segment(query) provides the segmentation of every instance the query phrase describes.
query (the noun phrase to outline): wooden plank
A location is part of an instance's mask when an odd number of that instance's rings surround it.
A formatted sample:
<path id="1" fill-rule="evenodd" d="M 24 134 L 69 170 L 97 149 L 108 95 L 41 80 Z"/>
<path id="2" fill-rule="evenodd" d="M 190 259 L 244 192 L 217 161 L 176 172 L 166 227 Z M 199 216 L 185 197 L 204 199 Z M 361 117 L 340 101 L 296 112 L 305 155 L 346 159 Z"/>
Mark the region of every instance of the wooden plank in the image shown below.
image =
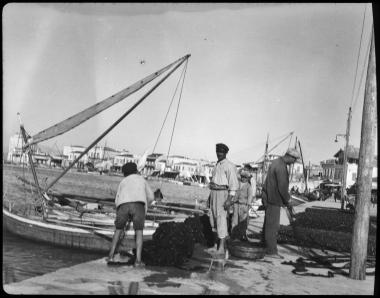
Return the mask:
<path id="1" fill-rule="evenodd" d="M 61 224 L 71 226 L 73 226 L 86 229 L 87 230 L 96 230 L 109 231 L 113 232 L 113 229 L 108 229 L 100 227 L 93 226 L 67 221 L 55 219 L 47 218 L 46 221 L 49 222 Z"/>
<path id="2" fill-rule="evenodd" d="M 162 205 L 157 204 L 152 206 L 152 207 L 156 207 L 158 208 L 174 210 L 183 211 L 194 213 L 205 214 L 205 211 L 196 209 L 192 209 L 188 208 L 177 207 Z"/>

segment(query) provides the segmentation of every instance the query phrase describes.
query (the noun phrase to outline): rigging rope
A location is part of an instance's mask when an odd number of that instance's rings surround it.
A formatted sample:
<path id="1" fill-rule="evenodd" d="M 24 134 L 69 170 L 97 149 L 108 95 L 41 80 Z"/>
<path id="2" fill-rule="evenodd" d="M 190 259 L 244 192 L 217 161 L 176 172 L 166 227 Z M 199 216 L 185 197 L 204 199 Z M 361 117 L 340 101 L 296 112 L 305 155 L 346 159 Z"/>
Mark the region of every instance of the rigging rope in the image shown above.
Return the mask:
<path id="1" fill-rule="evenodd" d="M 290 136 L 289 145 L 288 143 L 288 148 L 287 149 L 291 148 L 290 147 L 291 142 L 293 134 Z"/>
<path id="2" fill-rule="evenodd" d="M 281 144 L 283 142 L 290 136 L 292 136 L 294 132 L 292 132 L 289 134 L 277 144 L 269 150 L 268 150 L 267 154 L 268 154 Z M 256 162 L 256 163 L 260 161 L 262 157 L 263 158 L 265 155 L 265 154 L 261 156 Z"/>
<path id="3" fill-rule="evenodd" d="M 356 106 L 357 101 L 359 96 L 360 86 L 362 86 L 362 83 L 364 75 L 364 71 L 368 69 L 368 61 L 370 48 L 371 40 L 369 40 L 366 51 L 365 59 L 363 68 L 362 69 L 359 86 L 357 90 L 357 92 L 355 100 L 353 104 L 352 112 L 353 112 Z"/>
<path id="4" fill-rule="evenodd" d="M 82 152 L 80 154 L 58 177 L 45 188 L 44 192 L 46 192 L 64 175 L 79 161 L 82 157 L 106 135 L 114 128 L 127 116 L 140 104 L 156 89 L 178 68 L 186 61 L 186 63 L 190 55 L 188 55 L 181 59 L 176 66 L 158 82 L 138 100 L 133 106 L 120 117 L 105 131 L 94 141 Z"/>
<path id="5" fill-rule="evenodd" d="M 183 68 L 182 72 L 178 81 L 172 98 L 168 109 L 163 122 L 160 130 L 158 135 L 152 152 L 155 152 L 156 147 L 162 131 L 168 116 L 170 110 L 176 94 L 177 92 L 178 87 L 180 83 L 180 82 L 185 70 L 185 68 Z"/>
<path id="6" fill-rule="evenodd" d="M 186 73 L 188 61 L 187 59 L 184 69 L 185 69 L 183 78 L 181 87 L 179 99 L 176 112 L 175 118 L 172 131 L 171 137 L 169 145 L 168 154 L 167 152 L 167 157 L 169 157 L 169 155 L 171 147 L 175 127 L 178 114 L 179 107 L 182 95 L 183 87 Z"/>
<path id="7" fill-rule="evenodd" d="M 361 32 L 359 48 L 358 53 L 356 67 L 355 73 L 354 82 L 352 93 L 352 97 L 350 105 L 351 108 L 353 101 L 354 97 L 354 93 L 356 84 L 357 72 L 358 68 L 358 64 L 361 50 L 362 38 L 364 28 L 365 16 L 367 5 L 365 5 L 365 8 L 363 17 L 362 28 Z"/>
<path id="8" fill-rule="evenodd" d="M 174 122 L 170 141 L 165 164 L 164 171 L 165 173 L 166 164 L 168 160 L 171 146 L 177 117 L 180 103 L 181 99 L 184 81 L 187 68 L 188 61 L 186 61 L 186 63 L 183 69 L 179 79 L 174 93 L 170 104 L 160 131 L 155 144 L 153 151 L 154 152 L 156 146 L 161 133 L 166 120 L 172 104 L 175 96 L 177 92 L 178 87 L 182 79 L 182 83 L 179 98 Z M 160 185 L 159 189 L 162 189 L 163 183 L 162 179 Z"/>

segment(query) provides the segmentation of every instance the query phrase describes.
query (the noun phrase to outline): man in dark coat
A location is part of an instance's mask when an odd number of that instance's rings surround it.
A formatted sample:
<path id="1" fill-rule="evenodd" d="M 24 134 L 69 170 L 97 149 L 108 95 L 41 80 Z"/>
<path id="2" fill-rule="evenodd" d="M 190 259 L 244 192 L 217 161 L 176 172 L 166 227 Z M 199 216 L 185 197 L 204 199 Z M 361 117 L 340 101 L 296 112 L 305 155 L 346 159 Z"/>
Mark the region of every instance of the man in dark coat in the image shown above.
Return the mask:
<path id="1" fill-rule="evenodd" d="M 265 208 L 265 215 L 263 228 L 263 232 L 266 258 L 267 257 L 282 259 L 283 257 L 278 254 L 277 247 L 277 235 L 280 225 L 280 213 L 281 207 L 290 207 L 289 203 L 290 199 L 289 190 L 289 175 L 287 165 L 293 164 L 295 162 L 300 158 L 299 152 L 293 148 L 287 150 L 285 155 L 274 160 L 269 167 L 262 191 L 262 201 Z"/>

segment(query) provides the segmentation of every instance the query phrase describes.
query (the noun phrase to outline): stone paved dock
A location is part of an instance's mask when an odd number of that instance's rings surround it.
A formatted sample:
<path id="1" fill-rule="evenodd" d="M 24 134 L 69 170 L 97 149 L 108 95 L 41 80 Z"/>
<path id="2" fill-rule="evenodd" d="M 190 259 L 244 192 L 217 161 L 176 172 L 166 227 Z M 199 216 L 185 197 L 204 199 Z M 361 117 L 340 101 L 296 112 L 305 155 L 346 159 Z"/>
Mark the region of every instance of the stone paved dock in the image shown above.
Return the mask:
<path id="1" fill-rule="evenodd" d="M 353 280 L 338 274 L 331 278 L 323 277 L 300 276 L 292 273 L 293 266 L 281 264 L 282 260 L 275 260 L 271 261 L 259 260 L 255 261 L 230 258 L 227 262 L 223 273 L 213 267 L 209 273 L 207 271 L 211 262 L 201 247 L 197 247 L 193 257 L 183 269 L 164 267 L 147 267 L 143 269 L 137 269 L 130 266 L 109 267 L 104 258 L 63 269 L 41 276 L 28 279 L 20 282 L 4 285 L 5 292 L 9 294 L 75 294 L 79 295 L 96 294 L 143 294 L 147 295 L 152 294 L 164 295 L 177 294 L 206 294 L 231 295 L 235 294 L 288 295 L 301 295 L 314 294 L 325 295 L 329 294 L 350 295 L 374 295 L 374 276 L 367 276 L 366 280 Z M 297 252 L 297 248 L 280 246 L 278 251 L 284 255 L 286 261 L 294 261 L 300 256 Z M 326 275 L 328 270 L 324 268 L 313 268 L 312 272 Z"/>
<path id="2" fill-rule="evenodd" d="M 322 275 L 327 277 L 306 276 L 297 275 L 292 273 L 294 267 L 290 265 L 280 264 L 284 261 L 294 261 L 303 256 L 298 247 L 289 245 L 279 245 L 279 253 L 284 256 L 285 260 L 245 260 L 232 257 L 226 261 L 223 272 L 213 265 L 210 270 L 210 255 L 206 252 L 204 247 L 197 245 L 192 258 L 182 268 L 154 267 L 148 266 L 142 269 L 138 269 L 131 266 L 107 266 L 105 258 L 62 269 L 54 272 L 15 283 L 3 285 L 5 292 L 9 294 L 76 294 L 80 295 L 91 294 L 119 294 L 123 295 L 134 294 L 144 295 L 155 294 L 160 295 L 183 294 L 200 294 L 231 295 L 235 294 L 286 295 L 373 295 L 375 282 L 373 275 L 367 275 L 365 280 L 353 280 L 337 273 L 332 277 L 326 276 L 329 269 L 325 268 L 311 268 L 308 272 Z M 259 228 L 262 224 L 262 215 L 249 224 L 251 228 Z M 336 254 L 338 253 L 326 251 L 324 253 Z M 307 207 L 303 206 L 296 209 Z M 282 218 L 286 217 L 282 214 Z"/>

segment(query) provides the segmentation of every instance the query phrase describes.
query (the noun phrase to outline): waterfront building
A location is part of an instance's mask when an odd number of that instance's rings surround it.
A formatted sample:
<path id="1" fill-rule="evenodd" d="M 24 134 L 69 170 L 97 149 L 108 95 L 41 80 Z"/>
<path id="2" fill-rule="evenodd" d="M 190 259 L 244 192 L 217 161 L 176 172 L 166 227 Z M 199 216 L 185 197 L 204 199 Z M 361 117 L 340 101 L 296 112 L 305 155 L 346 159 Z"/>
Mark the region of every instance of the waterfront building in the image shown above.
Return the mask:
<path id="1" fill-rule="evenodd" d="M 207 160 L 199 160 L 199 164 L 197 168 L 196 173 L 197 175 L 202 176 L 206 178 L 206 180 L 210 181 L 210 178 L 211 180 L 213 170 L 216 164 L 216 161 L 211 162 Z"/>
<path id="2" fill-rule="evenodd" d="M 127 151 L 123 151 L 118 154 L 114 156 L 113 161 L 113 165 L 112 169 L 118 172 L 121 172 L 121 169 L 124 164 L 128 162 L 133 162 L 137 164 L 138 164 L 140 157 L 140 156 L 130 153 Z"/>
<path id="3" fill-rule="evenodd" d="M 113 159 L 120 154 L 126 152 L 124 151 L 121 152 L 110 147 L 96 145 L 88 151 L 88 159 L 92 161 L 108 160 Z"/>
<path id="4" fill-rule="evenodd" d="M 75 159 L 79 157 L 79 155 L 83 153 L 84 152 L 86 148 L 82 146 L 78 145 L 71 145 L 69 146 L 64 146 L 63 149 L 63 153 L 64 159 L 62 162 L 62 166 L 65 167 L 69 166 Z M 84 168 L 84 165 L 87 164 L 88 160 L 88 154 L 84 154 L 75 166 L 78 168 Z"/>
<path id="5" fill-rule="evenodd" d="M 46 153 L 38 151 L 38 152 L 33 153 L 32 157 L 33 159 L 34 164 L 37 166 L 49 166 L 50 164 L 50 155 Z"/>
<path id="6" fill-rule="evenodd" d="M 144 175 L 148 176 L 152 174 L 152 173 L 156 171 L 156 161 L 159 157 L 163 155 L 164 154 L 158 153 L 153 153 L 147 156 L 147 158 L 146 163 L 144 169 L 140 172 Z"/>
<path id="7" fill-rule="evenodd" d="M 312 164 L 309 166 L 310 165 L 305 165 L 305 169 L 307 170 L 308 176 L 309 177 L 322 177 L 323 172 L 323 168 L 320 166 L 322 165 Z"/>
<path id="8" fill-rule="evenodd" d="M 17 133 L 16 134 L 10 137 L 9 142 L 7 158 L 7 162 L 19 164 L 22 163 L 27 164 L 28 162 L 28 155 L 22 152 L 23 140 L 21 134 Z"/>
<path id="9" fill-rule="evenodd" d="M 322 173 L 323 178 L 332 180 L 334 182 L 339 183 L 342 181 L 343 173 L 344 149 L 341 149 L 334 155 L 335 159 L 330 159 L 321 162 Z M 359 157 L 359 148 L 349 145 L 347 152 L 347 168 L 346 185 L 348 189 L 351 186 L 356 182 L 358 169 Z M 374 158 L 372 178 L 377 177 L 377 155 Z"/>
<path id="10" fill-rule="evenodd" d="M 29 159 L 27 153 L 22 151 L 23 141 L 22 134 L 17 133 L 10 137 L 7 158 L 7 162 L 18 164 L 29 164 Z M 33 162 L 38 165 L 48 166 L 50 162 L 50 155 L 41 151 L 36 145 L 32 145 L 32 154 Z"/>
<path id="11" fill-rule="evenodd" d="M 62 167 L 63 160 L 66 158 L 62 155 L 54 155 L 50 154 L 49 157 L 49 166 L 56 167 Z"/>
<path id="12" fill-rule="evenodd" d="M 181 162 L 175 163 L 172 168 L 174 170 L 179 172 L 181 177 L 191 177 L 191 176 L 196 174 L 196 171 L 198 164 L 194 162 L 182 161 Z"/>

